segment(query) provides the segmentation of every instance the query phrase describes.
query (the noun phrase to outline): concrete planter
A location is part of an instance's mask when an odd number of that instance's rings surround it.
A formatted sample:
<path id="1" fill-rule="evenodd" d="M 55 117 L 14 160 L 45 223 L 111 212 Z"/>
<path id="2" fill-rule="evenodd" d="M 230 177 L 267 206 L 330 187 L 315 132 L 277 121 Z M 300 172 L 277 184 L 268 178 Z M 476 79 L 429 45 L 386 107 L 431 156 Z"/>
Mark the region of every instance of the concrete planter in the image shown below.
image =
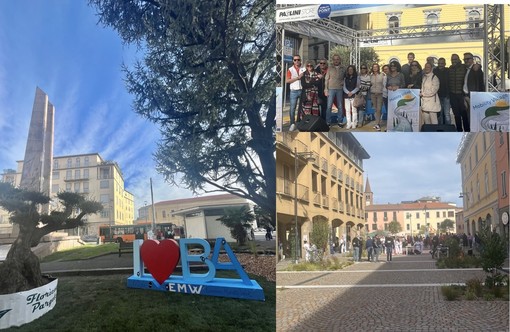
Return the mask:
<path id="1" fill-rule="evenodd" d="M 57 289 L 58 279 L 54 278 L 49 278 L 51 281 L 46 285 L 26 291 L 10 294 L 0 295 L 0 329 L 5 329 L 10 327 L 19 326 L 33 321 L 53 309 L 56 303 Z"/>

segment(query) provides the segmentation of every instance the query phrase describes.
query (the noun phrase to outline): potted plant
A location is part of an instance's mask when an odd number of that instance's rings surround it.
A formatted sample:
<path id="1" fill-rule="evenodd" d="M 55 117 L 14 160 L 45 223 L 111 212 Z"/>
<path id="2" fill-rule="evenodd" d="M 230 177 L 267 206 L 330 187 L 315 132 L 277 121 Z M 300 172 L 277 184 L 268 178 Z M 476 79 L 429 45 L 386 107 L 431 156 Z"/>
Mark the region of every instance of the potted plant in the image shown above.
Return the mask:
<path id="1" fill-rule="evenodd" d="M 9 183 L 0 183 L 0 207 L 9 212 L 11 222 L 19 226 L 19 234 L 10 248 L 4 262 L 0 264 L 0 328 L 20 325 L 35 319 L 53 308 L 56 294 L 56 280 L 50 280 L 42 276 L 39 259 L 30 248 L 37 246 L 43 237 L 52 232 L 83 226 L 83 217 L 101 211 L 103 207 L 101 203 L 87 199 L 81 194 L 69 192 L 61 192 L 57 194 L 56 200 L 61 209 L 54 210 L 48 213 L 42 213 L 51 201 L 50 197 L 42 193 L 15 188 Z M 22 301 L 18 304 L 14 303 L 16 298 Z M 24 321 L 21 316 L 28 315 Z M 36 290 L 43 287 L 41 291 Z M 21 313 L 15 310 L 22 310 Z"/>

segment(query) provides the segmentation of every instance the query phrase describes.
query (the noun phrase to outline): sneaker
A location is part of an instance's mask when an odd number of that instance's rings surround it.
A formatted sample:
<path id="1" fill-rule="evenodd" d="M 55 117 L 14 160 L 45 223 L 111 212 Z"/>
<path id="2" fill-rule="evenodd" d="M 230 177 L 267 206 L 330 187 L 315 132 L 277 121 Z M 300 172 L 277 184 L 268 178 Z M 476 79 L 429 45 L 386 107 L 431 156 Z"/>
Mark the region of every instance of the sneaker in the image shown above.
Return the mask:
<path id="1" fill-rule="evenodd" d="M 295 124 L 291 124 L 290 129 L 289 127 L 289 131 L 295 131 L 296 129 Z"/>
<path id="2" fill-rule="evenodd" d="M 357 125 L 358 124 L 353 124 L 351 127 L 351 129 L 356 129 Z"/>
<path id="3" fill-rule="evenodd" d="M 379 125 L 375 125 L 373 128 L 378 131 L 381 131 L 381 129 Z"/>

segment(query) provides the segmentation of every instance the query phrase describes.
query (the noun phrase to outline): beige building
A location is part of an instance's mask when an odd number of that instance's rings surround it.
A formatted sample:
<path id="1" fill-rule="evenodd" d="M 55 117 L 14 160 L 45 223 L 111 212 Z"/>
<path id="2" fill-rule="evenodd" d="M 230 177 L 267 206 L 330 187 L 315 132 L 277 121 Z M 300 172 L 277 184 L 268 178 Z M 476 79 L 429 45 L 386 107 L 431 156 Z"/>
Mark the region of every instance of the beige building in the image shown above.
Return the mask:
<path id="1" fill-rule="evenodd" d="M 123 176 L 119 166 L 116 162 L 104 160 L 98 153 L 53 157 L 53 164 L 51 192 L 52 197 L 61 191 L 69 191 L 87 194 L 89 198 L 101 202 L 105 208 L 98 214 L 90 215 L 85 218 L 86 226 L 78 230 L 71 230 L 69 234 L 99 234 L 99 225 L 111 225 L 132 224 L 134 220 L 134 196 L 125 189 Z M 24 161 L 17 161 L 17 170 L 3 170 L 2 181 L 11 183 L 15 186 L 19 186 Z M 10 233 L 12 228 L 8 220 L 8 214 L 0 209 L 0 233 Z"/>
<path id="2" fill-rule="evenodd" d="M 225 208 L 238 208 L 245 206 L 252 208 L 252 204 L 245 199 L 235 195 L 229 194 L 222 194 L 199 197 L 162 201 L 154 204 L 155 218 L 155 223 L 171 223 L 184 228 L 186 237 L 205 238 L 212 238 L 223 237 L 228 241 L 236 241 L 231 237 L 229 229 L 225 226 L 217 219 L 224 215 Z M 147 205 L 138 209 L 139 215 L 136 223 L 151 223 L 153 220 L 152 205 Z M 256 220 L 253 227 L 257 227 Z"/>
<path id="3" fill-rule="evenodd" d="M 277 218 L 278 241 L 282 244 L 285 256 L 291 258 L 295 247 L 295 225 L 297 221 L 298 257 L 302 257 L 301 250 L 304 240 L 309 240 L 315 220 L 326 220 L 330 226 L 332 235 L 348 240 L 356 234 L 357 230 L 363 228 L 365 224 L 363 185 L 363 160 L 369 158 L 368 154 L 351 133 L 293 133 L 288 132 L 276 134 Z"/>
<path id="4" fill-rule="evenodd" d="M 438 197 L 424 197 L 415 201 L 409 202 L 403 202 L 395 204 L 367 204 L 366 208 L 366 218 L 365 231 L 370 232 L 381 230 L 387 230 L 389 222 L 396 221 L 400 223 L 402 230 L 399 234 L 415 236 L 422 235 L 437 234 L 440 225 L 445 219 L 449 219 L 453 221 L 454 225 L 450 232 L 455 232 L 456 210 L 455 204 L 441 202 Z"/>
<path id="5" fill-rule="evenodd" d="M 473 234 L 481 229 L 482 225 L 486 224 L 492 229 L 496 228 L 499 233 L 503 230 L 498 228 L 500 218 L 498 204 L 498 183 L 499 179 L 496 168 L 496 152 L 495 143 L 496 133 L 480 132 L 482 133 L 466 133 L 463 137 L 458 149 L 457 161 L 460 165 L 461 169 L 462 185 L 462 193 L 464 204 L 464 228 L 466 232 Z M 506 152 L 506 158 L 508 158 L 508 149 Z"/>

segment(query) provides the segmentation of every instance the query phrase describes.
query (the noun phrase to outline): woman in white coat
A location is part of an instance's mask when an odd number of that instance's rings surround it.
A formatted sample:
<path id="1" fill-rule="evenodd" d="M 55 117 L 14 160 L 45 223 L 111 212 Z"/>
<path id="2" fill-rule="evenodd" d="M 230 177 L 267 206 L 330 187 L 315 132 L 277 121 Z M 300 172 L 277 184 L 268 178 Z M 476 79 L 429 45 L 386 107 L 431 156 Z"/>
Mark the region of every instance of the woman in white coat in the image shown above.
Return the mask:
<path id="1" fill-rule="evenodd" d="M 440 101 L 437 92 L 439 88 L 440 83 L 438 77 L 434 75 L 432 71 L 432 67 L 430 63 L 426 63 L 423 72 L 423 77 L 421 89 L 420 93 L 421 99 L 421 105 L 422 117 L 425 124 L 438 124 L 437 115 L 441 109 Z"/>

